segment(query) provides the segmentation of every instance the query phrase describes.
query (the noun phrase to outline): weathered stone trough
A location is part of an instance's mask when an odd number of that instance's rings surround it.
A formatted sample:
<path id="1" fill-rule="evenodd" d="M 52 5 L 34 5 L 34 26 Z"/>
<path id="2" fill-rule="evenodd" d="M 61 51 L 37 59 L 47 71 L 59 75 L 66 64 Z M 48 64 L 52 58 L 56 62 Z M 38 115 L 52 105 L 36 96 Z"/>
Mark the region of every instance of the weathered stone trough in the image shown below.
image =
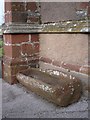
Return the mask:
<path id="1" fill-rule="evenodd" d="M 70 75 L 64 74 L 60 74 L 59 76 L 53 75 L 51 75 L 45 72 L 43 72 L 38 69 L 34 68 L 30 68 L 24 71 L 22 71 L 17 74 L 17 78 L 21 84 L 25 86 L 27 89 L 32 91 L 46 99 L 58 105 L 62 106 L 66 106 L 79 100 L 79 99 L 81 95 L 82 90 L 82 86 L 80 80 Z"/>

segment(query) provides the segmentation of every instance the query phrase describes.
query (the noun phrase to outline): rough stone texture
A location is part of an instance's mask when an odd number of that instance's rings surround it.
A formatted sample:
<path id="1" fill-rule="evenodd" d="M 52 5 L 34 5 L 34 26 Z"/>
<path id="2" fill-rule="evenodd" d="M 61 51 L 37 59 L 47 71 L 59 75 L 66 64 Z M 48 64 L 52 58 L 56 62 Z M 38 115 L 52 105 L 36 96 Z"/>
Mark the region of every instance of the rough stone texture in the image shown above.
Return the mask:
<path id="1" fill-rule="evenodd" d="M 81 65 L 85 64 L 85 61 L 88 61 L 88 35 L 86 34 L 40 34 L 40 56 L 45 58 L 49 58 L 53 60 L 57 60 L 58 61 L 72 64 Z M 86 64 L 88 64 L 87 62 Z"/>
<path id="2" fill-rule="evenodd" d="M 77 15 L 76 12 L 76 11 L 81 9 L 85 9 L 87 5 L 85 3 L 84 7 L 85 6 L 84 8 L 82 7 L 80 2 L 76 3 L 77 2 L 42 2 L 41 5 L 41 19 L 43 23 L 48 22 L 55 22 L 69 20 L 75 20 L 83 18 L 83 15 L 82 17 Z"/>
<path id="3" fill-rule="evenodd" d="M 2 65 L 3 69 L 3 73 L 2 78 L 10 84 L 14 84 L 18 82 L 16 78 L 16 73 L 17 73 L 22 70 L 24 70 L 28 68 L 27 64 L 25 65 L 22 64 L 22 63 L 11 65 L 10 63 L 6 63 L 4 61 Z M 12 62 L 12 61 L 11 60 L 11 62 Z"/>
<path id="4" fill-rule="evenodd" d="M 50 23 L 46 23 L 42 25 L 42 32 L 47 33 L 47 32 L 50 33 L 55 33 L 53 32 L 57 33 L 55 32 L 59 33 L 57 32 L 61 33 L 59 32 L 64 33 L 75 33 L 73 32 L 77 33 L 81 33 L 80 32 L 84 33 L 88 33 L 90 30 L 89 26 L 90 22 L 90 18 L 86 18 L 85 20 L 73 20 L 69 21 L 71 20 L 56 22 L 58 23 L 54 22 Z"/>
<path id="5" fill-rule="evenodd" d="M 39 60 L 45 62 L 45 63 L 49 63 L 53 65 L 67 69 L 70 71 L 70 70 L 78 72 L 81 70 L 79 70 L 81 66 L 75 64 L 74 66 L 74 64 L 70 64 L 60 61 L 53 60 L 49 58 L 42 57 L 40 56 Z M 86 66 L 86 70 L 87 72 L 87 68 Z M 87 73 L 86 72 L 86 74 L 87 74 Z"/>
<path id="6" fill-rule="evenodd" d="M 34 42 L 39 42 L 39 34 L 31 34 L 31 41 Z"/>
<path id="7" fill-rule="evenodd" d="M 38 8 L 36 2 L 26 2 L 22 1 L 24 2 L 5 2 L 5 23 L 13 22 L 18 23 L 26 23 L 24 22 L 28 23 L 26 22 L 31 23 L 39 23 L 40 22 L 39 19 L 40 19 L 38 15 L 38 18 L 37 15 L 36 11 L 38 11 Z"/>
<path id="8" fill-rule="evenodd" d="M 21 44 L 23 42 L 29 42 L 29 34 L 12 34 L 14 35 L 10 34 L 4 34 L 3 36 L 4 40 L 4 44 Z"/>
<path id="9" fill-rule="evenodd" d="M 86 74 L 90 76 L 90 66 L 86 66 L 88 65 L 84 66 L 86 65 L 82 66 L 79 71 L 80 72 Z"/>
<path id="10" fill-rule="evenodd" d="M 44 62 L 49 63 L 51 64 L 52 62 L 52 60 L 48 58 L 42 57 L 40 57 L 39 60 Z"/>
<path id="11" fill-rule="evenodd" d="M 25 23 L 27 20 L 27 14 L 22 12 L 21 13 L 19 12 L 9 12 L 11 13 L 6 13 L 5 16 L 5 23 L 17 22 L 16 23 L 18 22 L 21 23 Z M 17 16 L 18 16 L 18 17 L 17 18 Z"/>
<path id="12" fill-rule="evenodd" d="M 69 21 L 61 21 L 57 23 L 53 22 L 53 23 L 40 24 L 34 23 L 36 24 L 30 24 L 24 23 L 26 24 L 22 23 L 13 23 L 9 24 L 11 23 L 5 24 L 3 26 L 3 33 L 24 33 L 22 34 L 29 33 L 86 33 L 90 32 L 90 29 L 88 25 L 90 24 L 90 18 L 88 19 L 83 20 Z"/>
<path id="13" fill-rule="evenodd" d="M 11 2 L 5 2 L 5 12 L 10 11 L 11 11 Z"/>
<path id="14" fill-rule="evenodd" d="M 32 3 L 27 2 L 26 6 L 26 10 L 34 11 L 37 10 L 37 6 L 35 2 L 30 2 Z"/>
<path id="15" fill-rule="evenodd" d="M 38 67 L 39 56 L 38 58 L 39 52 L 39 38 L 37 33 L 32 35 L 30 33 L 26 34 L 26 33 L 23 34 L 19 32 L 19 34 L 15 34 L 13 31 L 13 34 L 8 33 L 7 35 L 6 33 L 3 35 L 4 39 L 4 54 L 2 66 L 3 70 L 3 79 L 4 79 L 11 84 L 17 83 L 16 74 L 18 72 L 29 67 L 29 66 Z M 38 23 L 39 18 L 40 16 L 37 10 L 38 9 L 37 6 L 36 2 L 26 2 L 22 1 L 24 2 L 5 2 L 5 24 L 11 24 L 12 26 L 12 23 L 24 23 L 24 24 L 28 22 L 29 19 L 30 21 L 30 23 Z"/>
<path id="16" fill-rule="evenodd" d="M 27 20 L 27 14 L 25 12 L 25 6 L 24 2 L 5 2 L 5 23 L 14 22 L 26 22 Z"/>
<path id="17" fill-rule="evenodd" d="M 71 32 L 87 32 L 89 31 L 88 26 L 88 22 L 85 16 L 85 11 L 83 13 L 83 17 L 80 16 L 80 11 L 78 11 L 79 15 L 79 17 L 76 13 L 76 11 L 81 9 L 86 10 L 88 3 L 62 3 L 39 3 L 31 2 L 33 3 L 27 2 L 19 2 L 21 3 L 16 2 L 12 2 L 10 3 L 6 2 L 5 5 L 5 18 L 6 22 L 4 28 L 4 57 L 8 57 L 8 60 L 4 61 L 4 64 L 9 62 L 10 60 L 10 62 L 9 66 L 13 64 L 13 66 L 17 65 L 30 65 L 35 67 L 35 65 L 40 66 L 38 65 L 39 57 L 38 59 L 40 49 L 39 49 L 41 45 L 41 49 L 40 56 L 44 57 L 43 61 L 47 60 L 50 64 L 52 63 L 57 66 L 61 64 L 62 66 L 63 67 L 67 69 L 68 67 L 72 70 L 80 71 L 78 66 L 81 65 L 87 64 L 88 58 L 87 50 L 88 39 L 88 35 L 74 34 L 52 34 L 41 34 L 40 36 L 40 40 L 41 42 L 39 44 L 39 35 L 36 33 L 43 32 Z M 46 24 L 39 24 L 40 22 L 40 18 L 41 16 L 42 23 L 47 22 L 49 22 Z M 68 64 L 62 64 L 62 61 Z M 79 21 L 76 21 L 80 19 L 83 19 Z M 62 20 L 66 20 L 64 21 L 62 23 Z M 30 34 L 30 33 L 34 33 L 35 34 Z M 49 23 L 51 22 L 55 22 L 53 23 Z M 55 23 L 56 22 L 60 22 L 59 23 Z M 40 11 L 41 15 L 39 13 Z M 40 8 L 41 5 L 41 10 Z M 72 21 L 67 21 L 70 20 Z M 72 66 L 75 65 L 77 66 Z"/>
<path id="18" fill-rule="evenodd" d="M 10 2 L 6 1 L 5 2 L 5 12 L 10 11 L 24 11 L 25 10 L 25 6 L 24 2 L 12 2 L 8 1 Z"/>
<path id="19" fill-rule="evenodd" d="M 8 63 L 7 59 L 6 61 L 3 61 L 2 66 L 3 70 L 2 74 L 2 78 L 10 84 L 16 84 L 18 81 L 16 77 L 16 74 L 20 71 L 24 70 L 30 67 L 38 67 L 39 66 L 38 63 L 39 62 L 38 58 L 32 58 L 31 60 L 31 57 L 26 60 L 28 61 L 24 60 L 22 61 L 15 59 L 17 60 L 12 60 L 10 61 L 10 58 L 9 61 L 11 62 Z"/>
<path id="20" fill-rule="evenodd" d="M 82 89 L 82 85 L 79 79 L 76 78 L 72 76 L 69 76 L 66 74 L 63 75 L 63 73 L 58 76 L 60 77 L 58 77 L 54 75 L 53 76 L 43 72 L 38 69 L 34 69 L 34 68 L 32 69 L 28 69 L 24 71 L 20 72 L 17 74 L 17 78 L 21 84 L 28 88 L 30 90 L 41 96 L 50 101 L 58 105 L 63 106 L 68 106 L 68 105 L 73 103 L 77 101 L 78 101 L 78 100 L 81 96 Z"/>
<path id="21" fill-rule="evenodd" d="M 2 84 L 2 117 L 5 118 L 85 118 L 83 119 L 88 118 L 88 101 L 86 97 L 82 97 L 78 102 L 67 107 L 60 107 L 53 104 L 43 99 L 42 100 L 40 96 L 38 96 L 32 92 L 30 92 L 26 91 L 23 87 L 17 84 L 18 85 L 14 85 L 11 87 L 10 85 L 3 81 Z"/>
<path id="22" fill-rule="evenodd" d="M 25 11 L 25 3 L 23 2 L 11 2 L 12 7 L 11 5 L 11 11 L 22 11 L 20 12 Z"/>
<path id="23" fill-rule="evenodd" d="M 13 45 L 10 46 L 4 45 L 3 49 L 4 47 L 4 55 L 10 57 L 10 58 L 14 58 L 19 57 L 21 53 L 20 54 L 21 51 L 20 46 L 11 46 Z"/>
<path id="24" fill-rule="evenodd" d="M 88 97 L 88 93 L 90 90 L 90 83 L 89 85 L 90 81 L 90 76 L 87 75 L 82 73 L 73 71 L 71 70 L 65 69 L 61 67 L 58 67 L 54 65 L 48 63 L 42 62 L 40 60 L 39 64 L 40 62 L 40 70 L 41 68 L 44 72 L 45 71 L 49 69 L 50 70 L 54 70 L 58 71 L 56 70 L 61 71 L 67 74 L 72 75 L 81 80 L 82 84 L 82 89 L 83 87 L 82 92 L 83 94 Z"/>
<path id="25" fill-rule="evenodd" d="M 79 65 L 68 63 L 63 62 L 61 61 L 57 61 L 53 59 L 53 60 L 49 58 L 41 57 L 40 55 L 39 60 L 42 61 L 44 63 L 48 63 L 55 66 L 64 68 L 65 69 L 69 71 L 81 72 L 82 73 L 90 76 L 90 67 L 88 63 L 88 58 L 87 61 L 84 61 L 86 62 L 84 63 L 88 65 Z"/>
<path id="26" fill-rule="evenodd" d="M 27 22 L 27 14 L 22 12 L 12 12 L 12 21 L 10 22 L 23 23 Z M 17 16 L 18 16 L 18 17 L 17 18 Z"/>
<path id="27" fill-rule="evenodd" d="M 36 67 L 37 64 L 38 66 L 39 56 L 38 58 L 39 54 L 39 39 L 38 34 L 32 34 L 34 35 L 28 34 L 4 34 L 4 54 L 2 68 L 3 66 L 3 79 L 4 79 L 11 84 L 17 83 L 17 80 L 15 76 L 16 74 L 17 73 L 22 70 L 28 68 L 30 66 Z"/>

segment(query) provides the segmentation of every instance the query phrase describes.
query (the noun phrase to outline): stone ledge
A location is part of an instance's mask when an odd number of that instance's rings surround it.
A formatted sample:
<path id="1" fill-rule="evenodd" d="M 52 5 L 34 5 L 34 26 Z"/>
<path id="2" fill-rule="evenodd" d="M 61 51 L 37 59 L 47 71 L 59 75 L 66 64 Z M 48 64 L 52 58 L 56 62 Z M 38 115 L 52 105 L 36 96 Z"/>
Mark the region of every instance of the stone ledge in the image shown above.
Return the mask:
<path id="1" fill-rule="evenodd" d="M 4 23 L 3 28 L 2 30 L 4 34 L 7 33 L 12 33 L 10 34 L 15 33 L 36 33 L 41 32 L 42 27 L 38 24 L 31 24 L 25 23 L 27 24 L 21 23 L 7 23 L 9 24 L 5 24 Z"/>
<path id="2" fill-rule="evenodd" d="M 7 33 L 12 33 L 10 34 L 15 33 L 56 33 L 54 32 L 59 33 L 89 33 L 90 31 L 90 20 L 86 19 L 87 20 L 83 19 L 85 20 L 71 21 L 63 21 L 56 23 L 49 23 L 39 24 L 35 23 L 37 24 L 22 23 L 8 23 L 3 25 L 3 29 L 2 30 L 4 34 Z"/>

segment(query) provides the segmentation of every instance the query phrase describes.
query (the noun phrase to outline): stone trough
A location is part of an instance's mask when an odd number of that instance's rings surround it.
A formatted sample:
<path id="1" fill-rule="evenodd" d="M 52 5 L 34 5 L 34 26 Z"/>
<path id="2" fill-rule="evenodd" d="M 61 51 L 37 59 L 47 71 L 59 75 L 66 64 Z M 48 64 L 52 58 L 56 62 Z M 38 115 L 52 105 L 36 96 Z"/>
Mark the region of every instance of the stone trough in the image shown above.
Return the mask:
<path id="1" fill-rule="evenodd" d="M 82 88 L 81 81 L 78 79 L 70 75 L 68 75 L 63 73 L 58 76 L 54 75 L 50 75 L 49 73 L 41 71 L 40 69 L 33 68 L 29 68 L 29 69 L 22 71 L 18 73 L 17 74 L 17 78 L 19 82 L 29 90 L 30 90 L 41 96 L 46 99 L 60 106 L 67 106 L 79 100 L 80 96 L 81 98 Z"/>

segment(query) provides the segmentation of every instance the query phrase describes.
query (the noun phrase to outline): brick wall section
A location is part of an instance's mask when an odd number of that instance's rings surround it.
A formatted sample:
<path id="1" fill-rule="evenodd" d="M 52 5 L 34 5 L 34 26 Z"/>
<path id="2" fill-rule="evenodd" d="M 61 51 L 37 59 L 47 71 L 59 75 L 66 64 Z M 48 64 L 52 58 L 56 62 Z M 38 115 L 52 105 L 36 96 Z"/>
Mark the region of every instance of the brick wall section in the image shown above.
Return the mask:
<path id="1" fill-rule="evenodd" d="M 39 60 L 39 51 L 40 46 L 39 41 L 39 36 L 37 33 L 31 34 L 24 34 L 18 33 L 20 34 L 16 34 L 12 33 L 14 34 L 4 34 L 4 54 L 2 66 L 3 70 L 2 76 L 3 74 L 3 79 L 10 83 L 11 84 L 17 83 L 16 74 L 18 72 L 22 70 L 24 70 L 28 68 L 29 66 L 34 67 L 38 67 L 38 63 L 39 61 L 40 60 L 47 63 L 52 64 L 56 66 L 62 67 L 66 69 L 75 70 L 73 71 L 81 72 L 87 74 L 90 70 L 88 72 L 89 67 L 83 66 L 84 67 L 74 65 L 67 63 L 66 63 L 59 61 L 52 61 L 51 59 L 47 58 L 42 58 L 42 56 Z M 33 2 L 32 3 L 16 2 L 5 2 L 5 23 L 24 23 L 37 24 L 41 23 L 40 19 L 40 15 L 38 10 L 37 3 Z M 86 9 L 87 3 L 83 5 L 82 3 L 81 7 L 82 9 Z M 48 20 L 47 22 L 49 22 Z"/>
<path id="2" fill-rule="evenodd" d="M 30 66 L 30 65 L 35 67 L 38 63 L 39 53 L 39 38 L 37 34 L 4 34 L 4 56 L 3 60 L 4 60 L 3 64 L 4 74 L 4 79 L 9 80 L 9 83 L 12 84 L 13 84 L 14 81 L 16 84 L 16 80 L 13 80 L 12 77 L 15 78 L 16 73 L 21 70 L 26 69 Z M 11 79 L 10 77 L 11 75 Z"/>
<path id="3" fill-rule="evenodd" d="M 32 2 L 31 3 L 27 2 L 26 4 L 27 18 L 27 22 L 30 23 L 40 23 L 41 21 L 40 20 L 40 16 L 38 8 L 38 3 Z"/>
<path id="4" fill-rule="evenodd" d="M 79 7 L 79 10 L 81 8 L 82 9 L 86 9 L 87 7 L 88 5 L 89 7 L 89 2 L 82 2 Z"/>
<path id="5" fill-rule="evenodd" d="M 17 22 L 24 23 L 26 22 L 31 23 L 40 23 L 40 17 L 39 13 L 37 9 L 38 7 L 37 8 L 37 3 L 33 2 L 29 3 L 31 2 L 24 3 L 26 2 L 5 2 L 5 23 L 9 23 L 12 22 L 19 23 Z"/>
<path id="6" fill-rule="evenodd" d="M 2 76 L 4 80 L 5 80 L 11 84 L 17 83 L 16 75 L 19 71 L 27 69 L 29 66 L 34 67 L 38 67 L 39 57 L 39 35 L 35 33 L 31 34 L 13 34 L 15 33 L 11 34 L 7 33 L 9 34 L 3 34 L 4 42 L 4 53 L 2 66 L 3 70 Z M 31 16 L 28 17 L 27 11 L 29 10 L 29 11 L 33 12 L 32 17 L 35 11 L 36 9 L 37 11 L 37 7 L 36 3 L 33 2 L 31 5 L 31 3 L 17 2 L 5 2 L 5 23 L 23 23 L 21 22 L 25 23 L 29 20 L 27 19 Z M 33 24 L 37 22 L 38 21 L 34 21 L 33 20 L 29 22 Z M 34 17 L 36 17 L 35 15 Z"/>
<path id="7" fill-rule="evenodd" d="M 24 2 L 5 2 L 5 23 L 16 22 L 26 22 L 27 18 L 27 16 L 25 12 L 25 6 Z"/>

